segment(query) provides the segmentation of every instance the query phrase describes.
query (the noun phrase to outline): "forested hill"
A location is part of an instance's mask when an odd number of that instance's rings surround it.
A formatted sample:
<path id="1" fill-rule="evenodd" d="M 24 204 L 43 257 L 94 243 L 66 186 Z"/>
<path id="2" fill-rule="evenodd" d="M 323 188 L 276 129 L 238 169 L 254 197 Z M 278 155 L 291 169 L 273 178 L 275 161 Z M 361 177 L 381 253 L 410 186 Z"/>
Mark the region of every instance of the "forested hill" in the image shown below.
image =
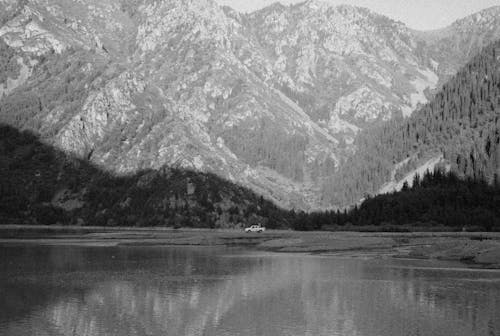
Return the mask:
<path id="1" fill-rule="evenodd" d="M 435 95 L 433 100 L 407 119 L 394 120 L 371 132 L 361 135 L 358 140 L 359 149 L 355 155 L 346 162 L 341 170 L 333 178 L 339 180 L 340 186 L 334 190 L 330 190 L 329 195 L 333 203 L 338 206 L 353 205 L 365 196 L 377 194 L 383 185 L 393 179 L 401 178 L 430 159 L 443 157 L 440 164 L 453 171 L 460 177 L 469 177 L 482 179 L 492 184 L 500 175 L 500 40 L 484 49 L 475 57 Z"/>
<path id="2" fill-rule="evenodd" d="M 92 165 L 84 160 L 76 159 L 39 141 L 36 136 L 28 132 L 21 132 L 11 127 L 0 124 L 0 224 L 40 224 L 44 225 L 61 224 L 100 226 L 157 226 L 227 228 L 253 224 L 262 224 L 272 228 L 288 227 L 287 217 L 289 213 L 278 208 L 270 202 L 258 196 L 251 191 L 211 174 L 205 174 L 179 169 L 165 169 L 158 171 L 144 171 L 128 176 L 117 177 Z"/>
<path id="3" fill-rule="evenodd" d="M 451 231 L 460 231 L 464 229 L 468 231 L 500 231 L 500 184 L 496 183 L 491 185 L 483 181 L 471 178 L 461 179 L 451 172 L 447 173 L 438 169 L 433 172 L 428 172 L 423 176 L 415 175 L 411 188 L 405 183 L 401 191 L 391 193 L 368 198 L 359 206 L 355 206 L 351 211 L 314 213 L 308 215 L 298 214 L 299 219 L 294 222 L 295 228 L 304 230 L 325 229 L 365 231 L 369 230 L 382 231 L 411 231 L 415 230 L 436 231 L 442 230 Z"/>

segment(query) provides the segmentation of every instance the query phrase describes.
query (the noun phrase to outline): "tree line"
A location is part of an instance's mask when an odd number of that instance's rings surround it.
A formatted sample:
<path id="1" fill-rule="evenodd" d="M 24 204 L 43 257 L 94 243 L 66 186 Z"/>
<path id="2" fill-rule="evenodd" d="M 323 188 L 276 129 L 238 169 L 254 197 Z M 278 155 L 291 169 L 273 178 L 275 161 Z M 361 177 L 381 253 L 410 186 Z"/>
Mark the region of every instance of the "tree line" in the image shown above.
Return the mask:
<path id="1" fill-rule="evenodd" d="M 295 229 L 304 230 L 332 229 L 391 231 L 432 230 L 447 230 L 500 231 L 500 184 L 496 180 L 492 185 L 483 179 L 476 179 L 469 177 L 464 180 L 460 178 L 453 172 L 444 172 L 441 168 L 432 172 L 428 171 L 423 177 L 416 175 L 411 188 L 405 183 L 401 191 L 370 197 L 349 210 L 320 212 L 309 214 L 302 213 L 298 215 L 301 219 L 295 223 Z"/>

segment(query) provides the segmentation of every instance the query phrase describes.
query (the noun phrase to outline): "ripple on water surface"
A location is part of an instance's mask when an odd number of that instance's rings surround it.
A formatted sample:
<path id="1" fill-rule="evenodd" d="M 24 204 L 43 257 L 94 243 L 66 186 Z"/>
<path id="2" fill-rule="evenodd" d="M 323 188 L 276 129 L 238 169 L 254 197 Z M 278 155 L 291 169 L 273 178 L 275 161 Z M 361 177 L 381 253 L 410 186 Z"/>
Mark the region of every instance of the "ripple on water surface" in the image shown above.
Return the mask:
<path id="1" fill-rule="evenodd" d="M 224 248 L 92 247 L 19 247 L 0 247 L 0 335 L 16 336 L 21 335 L 154 335 L 329 335 L 386 336 L 415 335 L 451 336 L 500 335 L 500 272 L 468 269 L 458 264 L 420 261 L 341 258 L 293 254 L 256 253 Z"/>

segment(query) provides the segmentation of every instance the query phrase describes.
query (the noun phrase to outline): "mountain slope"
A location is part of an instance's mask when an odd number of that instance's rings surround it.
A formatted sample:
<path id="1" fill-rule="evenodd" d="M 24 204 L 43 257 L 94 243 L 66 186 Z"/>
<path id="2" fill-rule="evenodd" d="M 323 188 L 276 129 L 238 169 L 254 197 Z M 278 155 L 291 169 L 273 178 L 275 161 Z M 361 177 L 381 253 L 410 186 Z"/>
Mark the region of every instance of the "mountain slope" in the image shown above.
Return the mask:
<path id="1" fill-rule="evenodd" d="M 359 129 L 377 121 L 387 121 L 397 114 L 410 114 L 419 102 L 425 102 L 424 88 L 433 88 L 438 79 L 433 71 L 424 47 L 402 23 L 396 22 L 366 9 L 348 6 L 333 6 L 317 1 L 308 1 L 294 6 L 285 6 L 275 5 L 249 15 L 248 25 L 273 62 L 273 66 L 278 75 L 274 80 L 276 86 L 281 87 L 306 110 L 313 120 L 318 121 L 334 134 L 346 133 L 350 142 Z"/>
<path id="2" fill-rule="evenodd" d="M 331 150 L 336 147 L 336 140 L 315 124 L 303 111 L 277 91 L 272 89 L 237 57 L 235 53 L 253 50 L 252 45 L 238 31 L 238 24 L 229 18 L 212 1 L 145 1 L 140 4 L 129 4 L 132 17 L 114 2 L 100 2 L 101 6 L 73 7 L 81 3 L 62 1 L 48 6 L 44 1 L 29 1 L 17 15 L 5 24 L 2 37 L 11 51 L 19 53 L 18 62 L 31 65 L 28 70 L 31 74 L 20 89 L 9 85 L 9 94 L 2 102 L 2 120 L 18 127 L 36 130 L 45 139 L 60 148 L 119 173 L 127 173 L 149 168 L 158 169 L 165 165 L 214 172 L 229 179 L 249 186 L 281 204 L 307 206 L 309 190 L 314 189 L 319 175 L 332 174 L 337 160 Z M 115 10 L 129 17 L 107 29 L 103 29 L 98 42 L 85 39 L 89 30 L 99 28 L 94 19 L 113 15 Z M 134 40 L 124 48 L 116 50 L 114 43 L 125 33 Z M 68 32 L 62 28 L 52 35 L 51 28 L 69 24 Z M 47 34 L 29 34 L 32 25 Z M 27 46 L 37 45 L 31 54 Z M 70 22 L 73 18 L 79 24 L 73 27 Z M 73 17 L 74 12 L 80 13 L 81 19 Z"/>
<path id="3" fill-rule="evenodd" d="M 331 190 L 342 188 L 342 181 L 329 178 L 356 152 L 355 137 L 360 132 L 405 115 L 432 96 L 433 87 L 464 61 L 437 57 L 444 52 L 438 48 L 440 39 L 455 37 L 455 32 L 435 39 L 415 33 L 399 23 L 362 8 L 344 6 L 334 7 L 314 0 L 288 7 L 277 5 L 246 15 L 218 6 L 211 0 L 83 0 L 0 0 L 0 121 L 18 128 L 34 131 L 45 142 L 115 174 L 132 174 L 142 170 L 174 167 L 212 173 L 250 188 L 282 206 L 309 209 L 332 207 Z M 496 26 L 482 25 L 481 42 L 496 36 Z M 461 40 L 475 39 L 475 23 L 461 33 Z"/>
<path id="4" fill-rule="evenodd" d="M 429 44 L 430 52 L 433 58 L 436 62 L 436 70 L 440 78 L 440 84 L 444 84 L 464 65 L 469 61 L 482 49 L 500 38 L 500 5 L 486 9 L 457 21 L 447 28 L 435 31 L 417 33 L 417 35 Z"/>
<path id="5" fill-rule="evenodd" d="M 460 177 L 468 177 L 492 183 L 499 180 L 500 174 L 500 40 L 488 46 L 447 83 L 431 102 L 415 113 L 410 118 L 392 121 L 377 130 L 360 138 L 358 154 L 351 158 L 345 167 L 334 179 L 345 181 L 342 191 L 333 196 L 339 204 L 345 205 L 355 203 L 366 193 L 374 194 L 392 190 L 386 186 L 380 189 L 384 183 L 391 180 L 396 181 L 421 166 L 431 169 L 438 165 L 454 172 Z"/>

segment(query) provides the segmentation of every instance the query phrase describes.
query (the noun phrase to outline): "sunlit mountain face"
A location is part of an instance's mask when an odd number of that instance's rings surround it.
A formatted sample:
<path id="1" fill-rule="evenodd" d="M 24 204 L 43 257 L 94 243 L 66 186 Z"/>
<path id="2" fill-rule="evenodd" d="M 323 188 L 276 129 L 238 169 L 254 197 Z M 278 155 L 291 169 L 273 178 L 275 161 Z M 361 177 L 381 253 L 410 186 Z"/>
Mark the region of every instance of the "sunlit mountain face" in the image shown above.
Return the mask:
<path id="1" fill-rule="evenodd" d="M 133 333 L 137 335 L 282 335 L 374 335 L 429 334 L 480 335 L 489 330 L 498 331 L 500 327 L 495 313 L 500 305 L 495 273 L 466 270 L 441 263 L 424 267 L 425 263 L 410 263 L 382 260 L 340 259 L 300 255 L 272 255 L 227 249 L 171 248 L 118 248 L 12 247 L 5 250 L 13 262 L 24 262 L 23 271 L 2 259 L 0 286 L 6 293 L 0 307 L 5 314 L 0 319 L 0 334 L 13 336 L 30 334 L 45 335 L 120 335 Z"/>
<path id="2" fill-rule="evenodd" d="M 274 5 L 247 15 L 219 6 L 211 0 L 194 1 L 182 0 L 154 1 L 1 0 L 0 5 L 0 120 L 18 128 L 35 131 L 47 142 L 118 175 L 170 166 L 215 173 L 224 178 L 250 188 L 283 206 L 307 209 L 332 207 L 326 191 L 340 187 L 337 180 L 329 179 L 356 151 L 355 139 L 358 134 L 398 117 L 408 117 L 483 46 L 499 37 L 499 8 L 492 8 L 459 21 L 440 32 L 416 32 L 399 23 L 365 9 L 348 6 L 332 6 L 314 0 L 291 6 Z"/>

